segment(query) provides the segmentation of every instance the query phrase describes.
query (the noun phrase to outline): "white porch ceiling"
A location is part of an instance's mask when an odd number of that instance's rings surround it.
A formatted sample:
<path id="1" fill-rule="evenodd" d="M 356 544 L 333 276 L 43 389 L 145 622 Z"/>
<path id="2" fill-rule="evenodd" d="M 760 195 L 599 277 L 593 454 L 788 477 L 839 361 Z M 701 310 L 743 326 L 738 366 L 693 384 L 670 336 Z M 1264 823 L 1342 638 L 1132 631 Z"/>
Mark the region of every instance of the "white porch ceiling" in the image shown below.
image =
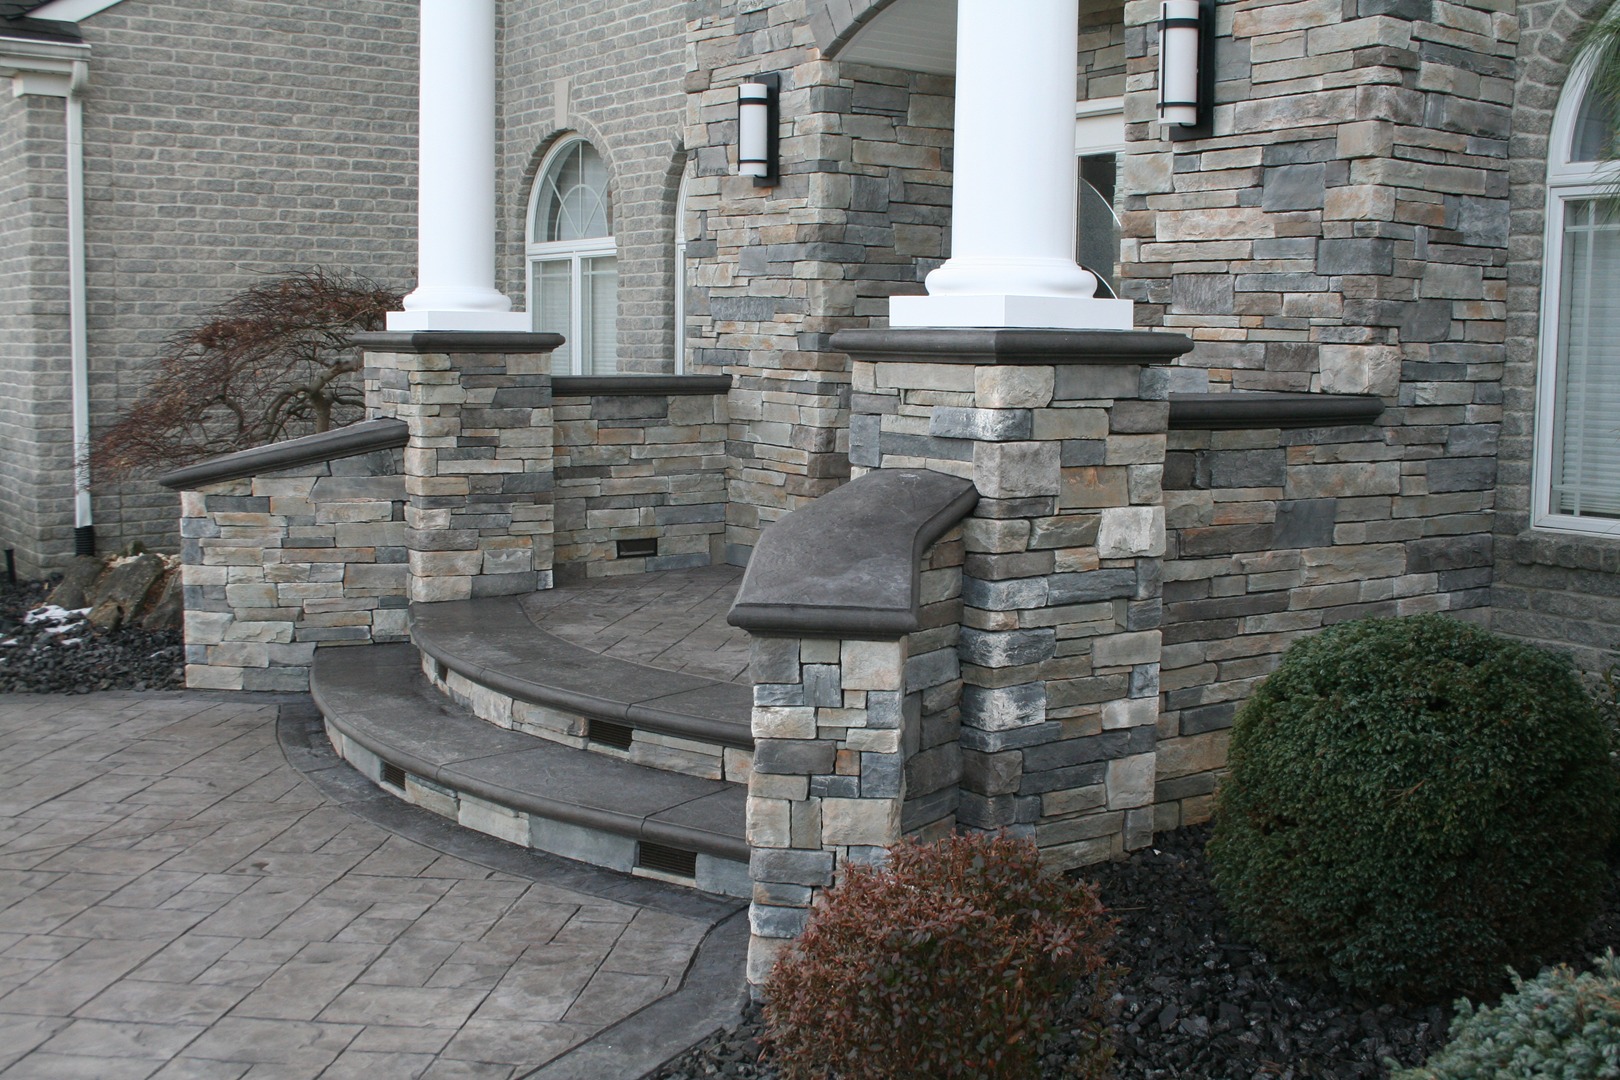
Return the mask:
<path id="1" fill-rule="evenodd" d="M 843 61 L 943 75 L 955 74 L 957 0 L 896 0 L 855 33 L 837 55 Z"/>

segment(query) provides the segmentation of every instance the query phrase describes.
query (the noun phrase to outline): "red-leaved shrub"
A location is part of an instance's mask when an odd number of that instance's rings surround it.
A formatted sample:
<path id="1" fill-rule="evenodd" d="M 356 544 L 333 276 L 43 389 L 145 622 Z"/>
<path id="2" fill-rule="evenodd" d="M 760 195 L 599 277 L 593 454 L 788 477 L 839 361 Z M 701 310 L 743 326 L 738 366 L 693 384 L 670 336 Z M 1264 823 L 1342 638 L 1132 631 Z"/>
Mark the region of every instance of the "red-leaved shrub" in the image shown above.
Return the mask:
<path id="1" fill-rule="evenodd" d="M 1081 1031 L 1077 1077 L 1105 1076 L 1113 1051 L 1105 1029 L 1105 1009 L 1113 973 L 1105 956 L 1114 928 L 1092 886 L 1041 872 L 1034 843 L 1009 836 L 955 836 L 927 846 L 906 842 L 892 848 L 885 868 L 852 867 L 839 887 L 829 890 L 794 948 L 774 968 L 766 984 L 766 1039 L 787 1080 L 937 1080 L 941 1078 L 1022 1078 L 1035 1075 L 1043 1048 L 1059 1019 Z"/>

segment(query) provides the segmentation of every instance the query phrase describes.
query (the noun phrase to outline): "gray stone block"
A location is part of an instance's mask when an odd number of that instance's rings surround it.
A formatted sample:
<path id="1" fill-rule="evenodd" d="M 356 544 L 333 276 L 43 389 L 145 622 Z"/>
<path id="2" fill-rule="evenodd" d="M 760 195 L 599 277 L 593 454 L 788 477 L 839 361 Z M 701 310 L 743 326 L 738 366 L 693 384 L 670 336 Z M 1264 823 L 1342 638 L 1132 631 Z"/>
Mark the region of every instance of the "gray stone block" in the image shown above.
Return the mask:
<path id="1" fill-rule="evenodd" d="M 754 772 L 784 775 L 811 775 L 833 772 L 837 748 L 835 742 L 819 740 L 798 740 L 763 739 L 756 742 L 753 765 Z"/>

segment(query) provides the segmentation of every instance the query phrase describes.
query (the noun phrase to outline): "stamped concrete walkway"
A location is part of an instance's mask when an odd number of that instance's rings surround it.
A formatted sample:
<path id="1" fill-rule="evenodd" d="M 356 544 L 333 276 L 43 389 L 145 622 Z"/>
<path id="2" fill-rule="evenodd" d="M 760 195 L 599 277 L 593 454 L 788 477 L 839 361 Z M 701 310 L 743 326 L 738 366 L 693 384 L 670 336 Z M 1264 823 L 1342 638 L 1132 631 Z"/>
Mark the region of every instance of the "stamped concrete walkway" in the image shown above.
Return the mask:
<path id="1" fill-rule="evenodd" d="M 737 904 L 595 870 L 466 834 L 382 794 L 329 755 L 310 707 L 294 700 L 190 693 L 0 697 L 0 1078 L 291 1080 L 306 1078 L 633 1078 L 715 1026 L 734 1005 L 742 936 Z"/>

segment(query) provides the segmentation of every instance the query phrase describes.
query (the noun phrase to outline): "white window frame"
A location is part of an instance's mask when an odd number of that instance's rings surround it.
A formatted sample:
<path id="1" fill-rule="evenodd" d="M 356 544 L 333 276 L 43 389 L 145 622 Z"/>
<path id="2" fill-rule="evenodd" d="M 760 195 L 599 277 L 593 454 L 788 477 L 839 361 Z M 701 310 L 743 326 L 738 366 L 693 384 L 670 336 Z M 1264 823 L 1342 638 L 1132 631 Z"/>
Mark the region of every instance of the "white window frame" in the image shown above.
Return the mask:
<path id="1" fill-rule="evenodd" d="M 674 374 L 685 375 L 687 344 L 686 310 L 687 270 L 687 250 L 689 239 L 687 224 L 688 202 L 690 186 L 690 168 L 683 170 L 676 197 L 675 216 L 673 277 L 674 281 L 673 336 L 674 360 Z"/>
<path id="2" fill-rule="evenodd" d="M 1594 55 L 1588 54 L 1577 63 L 1560 98 L 1549 139 L 1536 400 L 1534 451 L 1532 470 L 1532 527 L 1551 531 L 1620 537 L 1620 519 L 1585 517 L 1554 511 L 1552 498 L 1553 450 L 1556 405 L 1559 382 L 1558 357 L 1566 206 L 1613 189 L 1620 176 L 1620 161 L 1574 163 L 1569 161 L 1577 122 L 1595 71 Z"/>
<path id="3" fill-rule="evenodd" d="M 538 294 L 537 263 L 567 260 L 570 270 L 570 297 L 569 332 L 564 335 L 569 344 L 570 375 L 593 374 L 585 369 L 585 356 L 580 345 L 583 341 L 584 285 L 582 267 L 584 259 L 605 256 L 618 256 L 610 203 L 608 218 L 609 236 L 578 240 L 536 242 L 535 236 L 538 205 L 542 197 L 544 182 L 561 158 L 581 143 L 588 145 L 600 156 L 600 152 L 581 135 L 574 134 L 560 138 L 543 159 L 536 173 L 527 204 L 525 224 L 525 256 L 527 305 L 537 328 L 541 309 Z"/>

